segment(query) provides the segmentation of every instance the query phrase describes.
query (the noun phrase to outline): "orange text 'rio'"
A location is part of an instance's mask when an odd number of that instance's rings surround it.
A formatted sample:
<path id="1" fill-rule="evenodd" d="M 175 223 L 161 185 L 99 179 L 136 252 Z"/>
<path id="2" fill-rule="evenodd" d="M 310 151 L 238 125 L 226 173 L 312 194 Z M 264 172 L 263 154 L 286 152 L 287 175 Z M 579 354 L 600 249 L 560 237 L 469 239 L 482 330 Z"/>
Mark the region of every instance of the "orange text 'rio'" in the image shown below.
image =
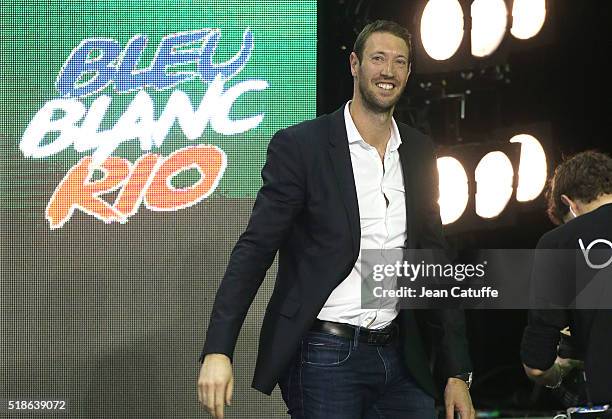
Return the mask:
<path id="1" fill-rule="evenodd" d="M 220 148 L 208 145 L 197 145 L 180 149 L 165 157 L 151 153 L 143 155 L 133 163 L 123 158 L 109 156 L 99 167 L 93 166 L 91 157 L 84 157 L 68 172 L 53 194 L 47 206 L 45 214 L 51 229 L 60 228 L 70 219 L 76 208 L 106 223 L 127 221 L 127 218 L 135 214 L 143 201 L 148 209 L 155 211 L 174 211 L 194 205 L 210 195 L 216 188 L 226 168 L 226 155 Z M 171 183 L 172 178 L 178 174 L 189 169 L 195 169 L 200 173 L 197 183 L 184 188 L 176 188 Z M 101 198 L 101 195 L 120 190 L 112 205 Z M 104 171 L 104 176 L 97 180 L 91 180 L 96 169 Z"/>

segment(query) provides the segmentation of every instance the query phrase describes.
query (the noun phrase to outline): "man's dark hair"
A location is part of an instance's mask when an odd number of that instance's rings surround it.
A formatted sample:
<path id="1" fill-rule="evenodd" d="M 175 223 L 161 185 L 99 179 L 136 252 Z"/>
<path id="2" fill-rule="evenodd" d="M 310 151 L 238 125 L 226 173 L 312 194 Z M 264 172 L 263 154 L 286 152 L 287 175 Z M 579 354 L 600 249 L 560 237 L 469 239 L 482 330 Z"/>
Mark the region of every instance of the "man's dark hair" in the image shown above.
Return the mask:
<path id="1" fill-rule="evenodd" d="M 353 50 L 356 54 L 360 62 L 362 61 L 365 44 L 370 35 L 377 32 L 383 32 L 392 34 L 404 40 L 408 48 L 409 57 L 408 58 L 410 63 L 413 52 L 412 54 L 411 34 L 406 28 L 395 22 L 386 20 L 377 20 L 366 25 L 358 35 L 354 45 Z"/>
<path id="2" fill-rule="evenodd" d="M 552 222 L 558 225 L 562 224 L 569 211 L 568 207 L 560 197 L 564 194 L 573 200 L 579 200 L 585 203 L 591 202 L 603 194 L 612 194 L 612 158 L 606 154 L 594 151 L 586 151 L 577 154 L 561 163 L 556 169 L 549 185 L 548 194 L 548 215 Z"/>

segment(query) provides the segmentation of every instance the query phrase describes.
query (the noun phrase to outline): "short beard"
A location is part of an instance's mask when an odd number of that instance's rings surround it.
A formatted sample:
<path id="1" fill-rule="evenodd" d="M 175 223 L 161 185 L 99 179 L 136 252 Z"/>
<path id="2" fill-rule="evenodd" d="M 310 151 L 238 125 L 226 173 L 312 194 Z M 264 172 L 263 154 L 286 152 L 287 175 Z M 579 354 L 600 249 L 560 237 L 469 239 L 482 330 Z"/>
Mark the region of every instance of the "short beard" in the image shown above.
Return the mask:
<path id="1" fill-rule="evenodd" d="M 403 92 L 399 93 L 394 101 L 388 105 L 383 105 L 378 103 L 376 99 L 372 93 L 364 84 L 364 78 L 360 78 L 358 84 L 359 90 L 365 107 L 372 112 L 378 114 L 383 114 L 388 113 L 392 110 L 399 100 Z"/>

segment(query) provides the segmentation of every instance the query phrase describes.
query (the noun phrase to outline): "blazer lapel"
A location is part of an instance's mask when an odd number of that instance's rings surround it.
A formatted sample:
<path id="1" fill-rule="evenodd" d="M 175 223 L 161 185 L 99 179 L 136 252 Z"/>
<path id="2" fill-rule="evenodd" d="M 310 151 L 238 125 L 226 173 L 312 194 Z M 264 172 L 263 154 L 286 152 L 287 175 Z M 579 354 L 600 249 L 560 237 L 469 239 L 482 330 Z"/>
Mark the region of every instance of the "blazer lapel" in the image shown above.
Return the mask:
<path id="1" fill-rule="evenodd" d="M 353 243 L 354 259 L 358 257 L 360 241 L 360 219 L 357 196 L 344 119 L 344 104 L 342 107 L 330 115 L 331 121 L 331 129 L 329 139 L 329 153 L 340 195 L 349 221 Z M 398 123 L 402 142 L 398 150 L 402 167 L 405 192 L 405 200 L 407 227 L 407 233 L 406 248 L 412 249 L 416 247 L 414 210 L 413 206 L 414 200 L 414 189 L 410 172 L 417 162 L 413 162 L 410 150 L 410 138 Z"/>
<path id="2" fill-rule="evenodd" d="M 331 121 L 331 130 L 329 140 L 330 145 L 329 150 L 329 154 L 335 175 L 339 193 L 342 199 L 350 226 L 354 258 L 356 260 L 359 253 L 360 237 L 360 219 L 356 189 L 344 119 L 344 105 L 341 108 L 330 115 Z"/>
<path id="3" fill-rule="evenodd" d="M 414 211 L 413 207 L 414 197 L 413 198 L 414 189 L 412 183 L 412 177 L 409 172 L 415 165 L 411 158 L 409 136 L 398 126 L 402 140 L 402 143 L 398 149 L 402 169 L 405 193 L 406 220 L 407 224 L 407 239 L 405 245 L 407 249 L 414 249 L 416 245 Z"/>

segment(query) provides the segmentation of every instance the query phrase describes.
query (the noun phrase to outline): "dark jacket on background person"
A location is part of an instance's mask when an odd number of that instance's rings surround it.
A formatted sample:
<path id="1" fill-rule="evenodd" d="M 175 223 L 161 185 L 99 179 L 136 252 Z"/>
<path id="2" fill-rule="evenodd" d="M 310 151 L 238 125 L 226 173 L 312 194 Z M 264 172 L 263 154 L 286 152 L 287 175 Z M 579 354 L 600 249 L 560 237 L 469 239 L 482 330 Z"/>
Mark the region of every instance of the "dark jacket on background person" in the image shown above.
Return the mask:
<path id="1" fill-rule="evenodd" d="M 606 204 L 548 232 L 539 241 L 536 249 L 567 249 L 572 251 L 566 252 L 560 251 L 558 257 L 551 253 L 549 259 L 550 269 L 546 268 L 549 273 L 532 278 L 532 281 L 555 281 L 551 284 L 542 284 L 539 300 L 542 304 L 546 298 L 554 305 L 562 306 L 568 303 L 577 305 L 576 309 L 533 309 L 529 311 L 529 322 L 524 332 L 521 348 L 521 357 L 524 364 L 531 368 L 546 370 L 550 368 L 556 359 L 561 330 L 569 326 L 577 356 L 585 362 L 588 396 L 593 403 L 608 403 L 612 401 L 612 310 L 589 308 L 580 309 L 580 300 L 576 301 L 576 295 L 585 295 L 584 290 L 596 284 L 585 282 L 586 277 L 577 278 L 576 272 L 588 273 L 580 249 L 575 254 L 574 249 L 579 249 L 579 239 L 586 247 L 598 239 L 612 241 L 612 204 Z M 598 286 L 596 291 L 603 301 L 594 301 L 598 299 L 581 300 L 591 306 L 597 303 L 612 308 L 611 293 L 612 277 L 603 278 L 608 285 L 603 284 L 607 291 Z M 607 267 L 605 272 L 612 272 L 612 267 Z M 592 275 L 599 273 L 593 269 Z"/>

